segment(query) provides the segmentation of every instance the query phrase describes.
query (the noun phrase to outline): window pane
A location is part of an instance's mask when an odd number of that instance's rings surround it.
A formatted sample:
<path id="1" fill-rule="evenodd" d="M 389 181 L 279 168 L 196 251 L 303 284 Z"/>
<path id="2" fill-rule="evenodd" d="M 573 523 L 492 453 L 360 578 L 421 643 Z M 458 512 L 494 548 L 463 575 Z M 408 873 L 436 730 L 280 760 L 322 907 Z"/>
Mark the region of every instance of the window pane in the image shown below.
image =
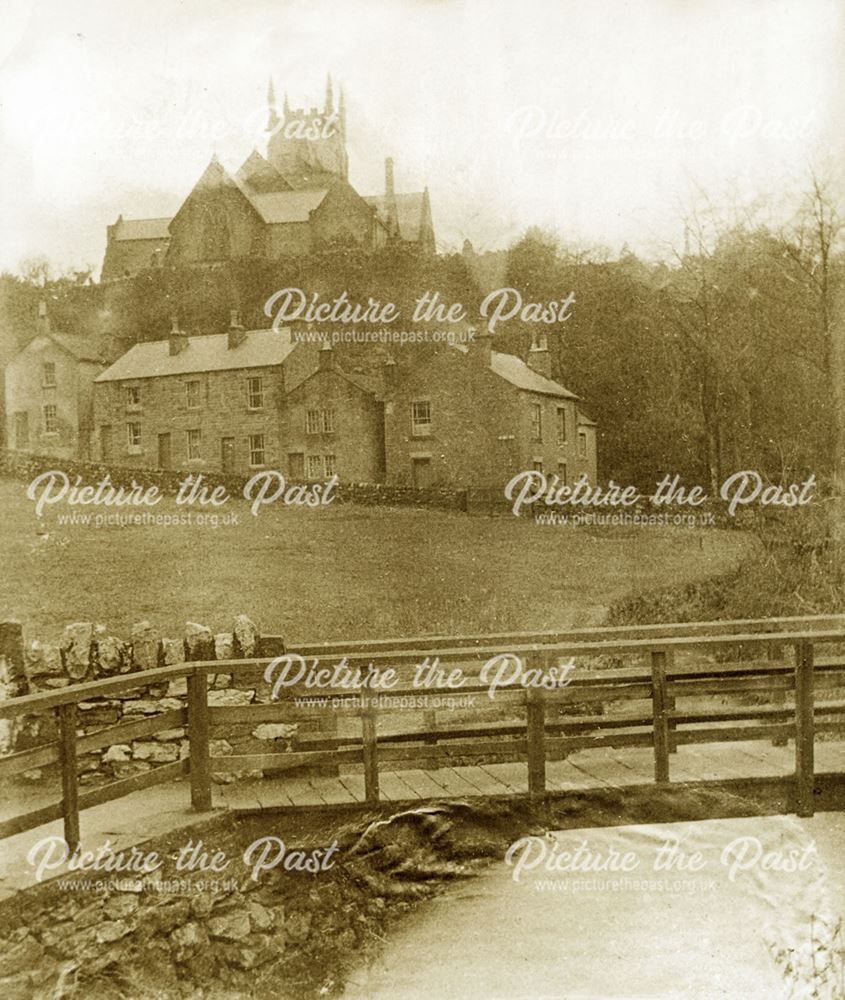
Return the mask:
<path id="1" fill-rule="evenodd" d="M 251 435 L 249 438 L 249 443 L 250 465 L 255 466 L 264 464 L 265 460 L 265 454 L 264 435 Z"/>
<path id="2" fill-rule="evenodd" d="M 431 405 L 429 401 L 413 401 L 411 404 L 411 414 L 412 430 L 417 433 L 429 432 L 431 427 Z"/>
<path id="3" fill-rule="evenodd" d="M 258 376 L 248 378 L 247 383 L 248 407 L 254 409 L 263 407 L 263 378 Z"/>
<path id="4" fill-rule="evenodd" d="M 198 429 L 192 429 L 187 431 L 187 457 L 190 459 L 197 459 L 201 457 L 201 431 Z"/>

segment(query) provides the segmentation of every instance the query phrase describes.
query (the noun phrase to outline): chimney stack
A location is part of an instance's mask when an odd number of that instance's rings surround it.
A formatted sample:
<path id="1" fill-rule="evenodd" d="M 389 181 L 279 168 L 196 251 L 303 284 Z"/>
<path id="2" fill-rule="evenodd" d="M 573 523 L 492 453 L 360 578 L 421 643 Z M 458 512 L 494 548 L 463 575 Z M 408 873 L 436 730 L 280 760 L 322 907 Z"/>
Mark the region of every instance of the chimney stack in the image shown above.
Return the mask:
<path id="1" fill-rule="evenodd" d="M 246 338 L 246 332 L 243 327 L 240 320 L 240 312 L 236 309 L 230 310 L 230 324 L 228 332 L 228 349 L 233 350 L 240 346 Z"/>
<path id="2" fill-rule="evenodd" d="M 169 336 L 169 355 L 177 355 L 186 349 L 188 345 L 188 339 L 187 334 L 179 329 L 178 318 L 175 314 L 171 317 L 172 327 Z"/>
<path id="3" fill-rule="evenodd" d="M 42 334 L 48 334 L 50 331 L 50 321 L 47 308 L 47 303 L 45 299 L 40 299 L 38 306 L 38 332 Z"/>
<path id="4" fill-rule="evenodd" d="M 330 372 L 334 371 L 334 352 L 330 343 L 326 341 L 317 353 L 317 363 L 321 372 Z"/>
<path id="5" fill-rule="evenodd" d="M 326 340 L 321 347 L 318 353 L 318 365 L 320 371 L 332 371 L 335 367 L 335 362 L 333 350 L 330 343 Z"/>
<path id="6" fill-rule="evenodd" d="M 543 333 L 532 335 L 532 341 L 527 362 L 528 366 L 537 373 L 551 380 L 551 356 L 548 348 L 547 335 Z"/>
<path id="7" fill-rule="evenodd" d="M 394 183 L 394 162 L 392 157 L 387 157 L 385 160 L 385 194 L 387 198 L 393 198 L 395 194 Z"/>

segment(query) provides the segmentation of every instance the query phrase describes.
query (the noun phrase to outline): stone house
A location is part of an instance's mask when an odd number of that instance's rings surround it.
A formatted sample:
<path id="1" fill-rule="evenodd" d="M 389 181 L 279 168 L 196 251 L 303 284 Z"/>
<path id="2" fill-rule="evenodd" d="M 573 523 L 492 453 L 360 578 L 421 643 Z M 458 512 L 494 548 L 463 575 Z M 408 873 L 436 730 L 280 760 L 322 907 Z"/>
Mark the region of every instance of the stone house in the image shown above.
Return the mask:
<path id="1" fill-rule="evenodd" d="M 100 346 L 87 339 L 51 331 L 45 303 L 39 305 L 39 333 L 11 359 L 5 367 L 5 403 L 7 446 L 10 450 L 67 458 L 89 458 L 93 425 L 93 382 L 107 365 Z"/>
<path id="2" fill-rule="evenodd" d="M 283 432 L 287 454 L 283 471 L 291 480 L 322 479 L 336 474 L 342 482 L 374 483 L 383 481 L 385 476 L 383 404 L 376 383 L 362 374 L 344 372 L 335 362 L 335 353 L 327 343 L 319 353 L 319 368 L 288 392 L 285 400 Z"/>
<path id="3" fill-rule="evenodd" d="M 288 378 L 292 383 L 304 378 L 313 362 L 304 351 L 295 350 L 289 330 L 244 330 L 234 312 L 229 331 L 222 334 L 190 337 L 175 326 L 167 339 L 136 344 L 95 380 L 95 459 L 105 462 L 147 468 L 244 473 L 265 468 L 279 468 L 285 454 L 281 433 L 281 412 Z"/>
<path id="4" fill-rule="evenodd" d="M 388 483 L 422 487 L 442 485 L 501 489 L 514 474 L 534 468 L 571 485 L 584 472 L 592 482 L 597 478 L 595 424 L 579 410 L 577 396 L 550 378 L 550 355 L 543 339 L 533 345 L 528 363 L 513 355 L 492 351 L 490 335 L 483 333 L 469 346 L 446 347 L 400 379 L 387 374 L 385 392 L 385 448 Z"/>

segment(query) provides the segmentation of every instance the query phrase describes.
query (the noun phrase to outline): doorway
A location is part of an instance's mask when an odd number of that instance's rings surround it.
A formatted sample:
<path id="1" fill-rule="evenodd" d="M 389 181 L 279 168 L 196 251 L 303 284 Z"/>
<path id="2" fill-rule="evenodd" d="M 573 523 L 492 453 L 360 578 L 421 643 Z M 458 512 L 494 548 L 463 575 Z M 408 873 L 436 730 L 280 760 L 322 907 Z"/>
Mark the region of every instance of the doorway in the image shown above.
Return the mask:
<path id="1" fill-rule="evenodd" d="M 230 473 L 234 471 L 235 463 L 235 441 L 234 437 L 223 437 L 221 440 L 221 465 L 223 473 Z"/>
<path id="2" fill-rule="evenodd" d="M 413 486 L 417 489 L 426 489 L 430 487 L 432 479 L 431 466 L 431 458 L 412 458 L 412 480 Z"/>
<path id="3" fill-rule="evenodd" d="M 171 443 L 171 433 L 167 432 L 158 435 L 158 469 L 170 469 L 172 466 Z"/>
<path id="4" fill-rule="evenodd" d="M 109 462 L 112 458 L 112 429 L 111 425 L 101 425 L 100 430 L 100 458 L 102 462 Z"/>

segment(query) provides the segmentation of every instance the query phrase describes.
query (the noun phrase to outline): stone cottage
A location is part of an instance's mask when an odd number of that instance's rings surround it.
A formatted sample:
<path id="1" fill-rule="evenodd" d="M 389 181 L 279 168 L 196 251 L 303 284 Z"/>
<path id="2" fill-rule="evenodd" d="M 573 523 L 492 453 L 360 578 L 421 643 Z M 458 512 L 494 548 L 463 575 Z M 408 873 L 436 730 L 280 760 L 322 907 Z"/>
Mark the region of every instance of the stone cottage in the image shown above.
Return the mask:
<path id="1" fill-rule="evenodd" d="M 63 458 L 89 458 L 93 425 L 93 382 L 107 365 L 102 347 L 89 339 L 51 331 L 45 302 L 39 304 L 39 333 L 8 362 L 5 371 L 5 393 L 7 446 L 10 450 Z"/>
<path id="2" fill-rule="evenodd" d="M 318 369 L 288 392 L 285 402 L 283 431 L 287 456 L 285 472 L 292 481 L 324 479 L 336 474 L 341 482 L 381 483 L 385 475 L 383 405 L 376 381 L 360 373 L 347 373 L 335 362 L 335 353 L 327 343 L 320 352 Z"/>
<path id="3" fill-rule="evenodd" d="M 289 330 L 245 330 L 234 311 L 228 333 L 188 337 L 175 322 L 168 339 L 138 343 L 96 379 L 94 415 L 97 460 L 147 468 L 243 473 L 264 468 L 279 468 L 286 455 L 281 435 L 281 411 L 288 378 L 293 383 L 305 377 L 314 363 L 306 351 L 295 350 Z"/>
<path id="4" fill-rule="evenodd" d="M 516 356 L 492 351 L 492 336 L 481 332 L 470 346 L 446 347 L 398 380 L 387 371 L 385 393 L 385 450 L 388 483 L 425 487 L 443 485 L 500 489 L 517 472 L 533 468 L 559 477 L 561 483 L 574 483 L 584 472 L 592 482 L 596 479 L 596 425 L 579 409 L 577 396 L 550 378 L 550 358 L 546 341 L 540 337 L 531 348 L 528 364 Z"/>

